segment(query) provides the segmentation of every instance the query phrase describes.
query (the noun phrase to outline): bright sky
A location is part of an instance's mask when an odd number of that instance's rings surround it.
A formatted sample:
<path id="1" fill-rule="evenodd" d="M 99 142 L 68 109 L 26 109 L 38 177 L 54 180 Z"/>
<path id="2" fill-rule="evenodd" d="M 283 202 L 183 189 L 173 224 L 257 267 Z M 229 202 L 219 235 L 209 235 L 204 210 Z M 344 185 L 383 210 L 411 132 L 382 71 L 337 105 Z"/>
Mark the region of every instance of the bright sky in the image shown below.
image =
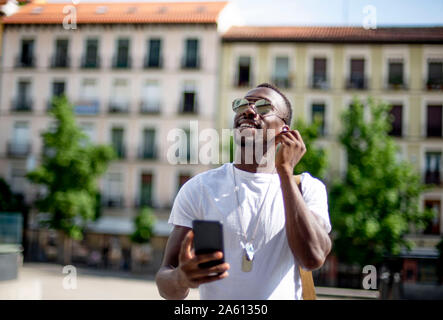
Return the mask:
<path id="1" fill-rule="evenodd" d="M 376 20 L 378 26 L 407 25 L 443 25 L 443 0 L 321 0 L 229 0 L 237 6 L 246 25 L 362 25 L 365 18 L 364 8 L 368 5 L 374 6 L 376 10 Z M 79 2 L 121 2 L 126 0 L 75 0 Z M 68 0 L 48 0 L 48 2 L 71 2 Z M 167 2 L 165 1 L 142 1 L 137 2 Z"/>

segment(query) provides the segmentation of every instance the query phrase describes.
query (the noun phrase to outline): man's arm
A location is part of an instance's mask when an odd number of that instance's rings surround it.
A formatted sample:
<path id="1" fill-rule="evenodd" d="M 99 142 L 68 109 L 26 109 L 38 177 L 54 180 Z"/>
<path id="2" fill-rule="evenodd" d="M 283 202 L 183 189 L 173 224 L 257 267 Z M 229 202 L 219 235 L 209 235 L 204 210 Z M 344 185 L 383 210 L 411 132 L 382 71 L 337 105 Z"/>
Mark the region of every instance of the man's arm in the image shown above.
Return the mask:
<path id="1" fill-rule="evenodd" d="M 293 176 L 293 169 L 305 153 L 306 148 L 298 131 L 289 131 L 280 136 L 278 141 L 282 144 L 276 159 L 276 166 L 280 179 L 284 202 L 286 223 L 286 232 L 289 246 L 294 256 L 304 269 L 313 270 L 322 266 L 331 249 L 331 242 L 326 230 L 320 223 L 318 219 L 309 209 L 306 204 Z"/>
<path id="2" fill-rule="evenodd" d="M 195 255 L 192 249 L 193 233 L 190 228 L 181 226 L 175 226 L 168 240 L 166 247 L 162 265 L 156 276 L 156 282 L 160 295 L 166 299 L 185 299 L 189 293 L 189 288 L 196 288 L 201 284 L 210 282 L 222 279 L 228 276 L 227 270 L 229 269 L 229 264 L 225 263 L 209 268 L 201 268 L 197 265 L 208 261 L 221 259 L 222 252 L 200 255 Z M 220 274 L 215 276 L 208 276 L 214 273 Z"/>

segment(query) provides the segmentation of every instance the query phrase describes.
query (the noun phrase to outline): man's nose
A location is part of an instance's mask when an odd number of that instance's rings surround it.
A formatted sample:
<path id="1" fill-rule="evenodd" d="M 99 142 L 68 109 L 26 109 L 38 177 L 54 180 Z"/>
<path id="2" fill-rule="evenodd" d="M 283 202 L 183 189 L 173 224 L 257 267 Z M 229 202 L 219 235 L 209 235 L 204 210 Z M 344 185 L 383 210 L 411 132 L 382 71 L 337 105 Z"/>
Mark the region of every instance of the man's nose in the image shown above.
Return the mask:
<path id="1" fill-rule="evenodd" d="M 255 108 L 254 104 L 249 104 L 247 109 L 243 112 L 244 116 L 250 118 L 250 117 L 255 118 L 253 117 L 258 116 L 255 110 Z"/>

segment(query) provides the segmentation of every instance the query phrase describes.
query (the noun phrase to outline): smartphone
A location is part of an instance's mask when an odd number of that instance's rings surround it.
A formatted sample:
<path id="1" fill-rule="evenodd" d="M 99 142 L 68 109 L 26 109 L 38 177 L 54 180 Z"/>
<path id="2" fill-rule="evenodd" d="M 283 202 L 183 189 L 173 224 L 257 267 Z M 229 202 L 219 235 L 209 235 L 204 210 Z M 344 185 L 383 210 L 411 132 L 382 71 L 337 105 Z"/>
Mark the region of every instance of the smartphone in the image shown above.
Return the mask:
<path id="1" fill-rule="evenodd" d="M 218 221 L 206 220 L 193 220 L 194 243 L 195 255 L 202 254 L 212 253 L 218 251 L 223 252 L 223 257 L 218 260 L 214 260 L 199 264 L 199 268 L 208 268 L 219 264 L 224 263 L 224 256 L 223 233 L 223 227 L 222 223 Z"/>

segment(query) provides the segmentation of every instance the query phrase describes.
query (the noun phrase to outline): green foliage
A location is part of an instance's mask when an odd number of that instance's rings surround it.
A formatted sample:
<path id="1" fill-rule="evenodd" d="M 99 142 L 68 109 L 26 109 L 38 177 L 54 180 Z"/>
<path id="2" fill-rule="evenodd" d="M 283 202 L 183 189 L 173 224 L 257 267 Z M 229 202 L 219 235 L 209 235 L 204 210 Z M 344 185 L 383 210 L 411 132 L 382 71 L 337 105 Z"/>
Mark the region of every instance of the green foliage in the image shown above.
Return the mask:
<path id="1" fill-rule="evenodd" d="M 320 122 L 316 121 L 313 124 L 309 125 L 302 120 L 298 119 L 293 123 L 293 128 L 299 131 L 302 137 L 306 147 L 306 153 L 294 169 L 294 175 L 299 174 L 303 172 L 308 172 L 312 175 L 320 179 L 324 179 L 327 166 L 327 155 L 324 149 L 319 148 L 314 145 L 315 140 L 319 137 L 319 132 Z"/>
<path id="2" fill-rule="evenodd" d="M 423 212 L 419 210 L 419 196 L 426 188 L 422 183 L 419 175 L 409 162 L 396 160 L 396 153 L 397 147 L 394 140 L 388 134 L 391 127 L 388 115 L 389 106 L 384 104 L 378 104 L 369 98 L 367 108 L 359 101 L 355 99 L 352 106 L 342 114 L 343 129 L 340 137 L 340 141 L 347 153 L 347 171 L 343 181 L 335 181 L 331 187 L 329 196 L 331 219 L 335 236 L 334 245 L 334 250 L 340 261 L 351 263 L 370 264 L 375 264 L 381 261 L 384 256 L 399 254 L 402 247 L 410 248 L 411 244 L 403 238 L 410 231 L 410 227 L 422 228 L 431 213 L 427 211 Z M 369 107 L 370 120 L 365 120 L 364 112 Z"/>
<path id="3" fill-rule="evenodd" d="M 155 216 L 154 216 L 151 208 L 145 207 L 139 213 L 136 217 L 134 221 L 135 225 L 135 230 L 131 237 L 131 241 L 138 243 L 148 243 L 153 235 L 153 231 L 155 222 Z"/>
<path id="4" fill-rule="evenodd" d="M 109 163 L 114 157 L 114 153 L 111 147 L 102 145 L 93 145 L 89 142 L 88 138 L 75 123 L 75 118 L 71 106 L 65 97 L 60 97 L 53 100 L 51 112 L 56 121 L 55 129 L 46 131 L 42 135 L 44 146 L 44 152 L 41 165 L 27 175 L 31 182 L 46 186 L 47 192 L 46 196 L 36 201 L 36 206 L 40 211 L 49 213 L 50 217 L 48 222 L 50 227 L 56 229 L 64 231 L 67 235 L 75 239 L 82 239 L 82 223 L 94 218 L 98 204 L 97 199 L 97 180 L 106 170 Z"/>

